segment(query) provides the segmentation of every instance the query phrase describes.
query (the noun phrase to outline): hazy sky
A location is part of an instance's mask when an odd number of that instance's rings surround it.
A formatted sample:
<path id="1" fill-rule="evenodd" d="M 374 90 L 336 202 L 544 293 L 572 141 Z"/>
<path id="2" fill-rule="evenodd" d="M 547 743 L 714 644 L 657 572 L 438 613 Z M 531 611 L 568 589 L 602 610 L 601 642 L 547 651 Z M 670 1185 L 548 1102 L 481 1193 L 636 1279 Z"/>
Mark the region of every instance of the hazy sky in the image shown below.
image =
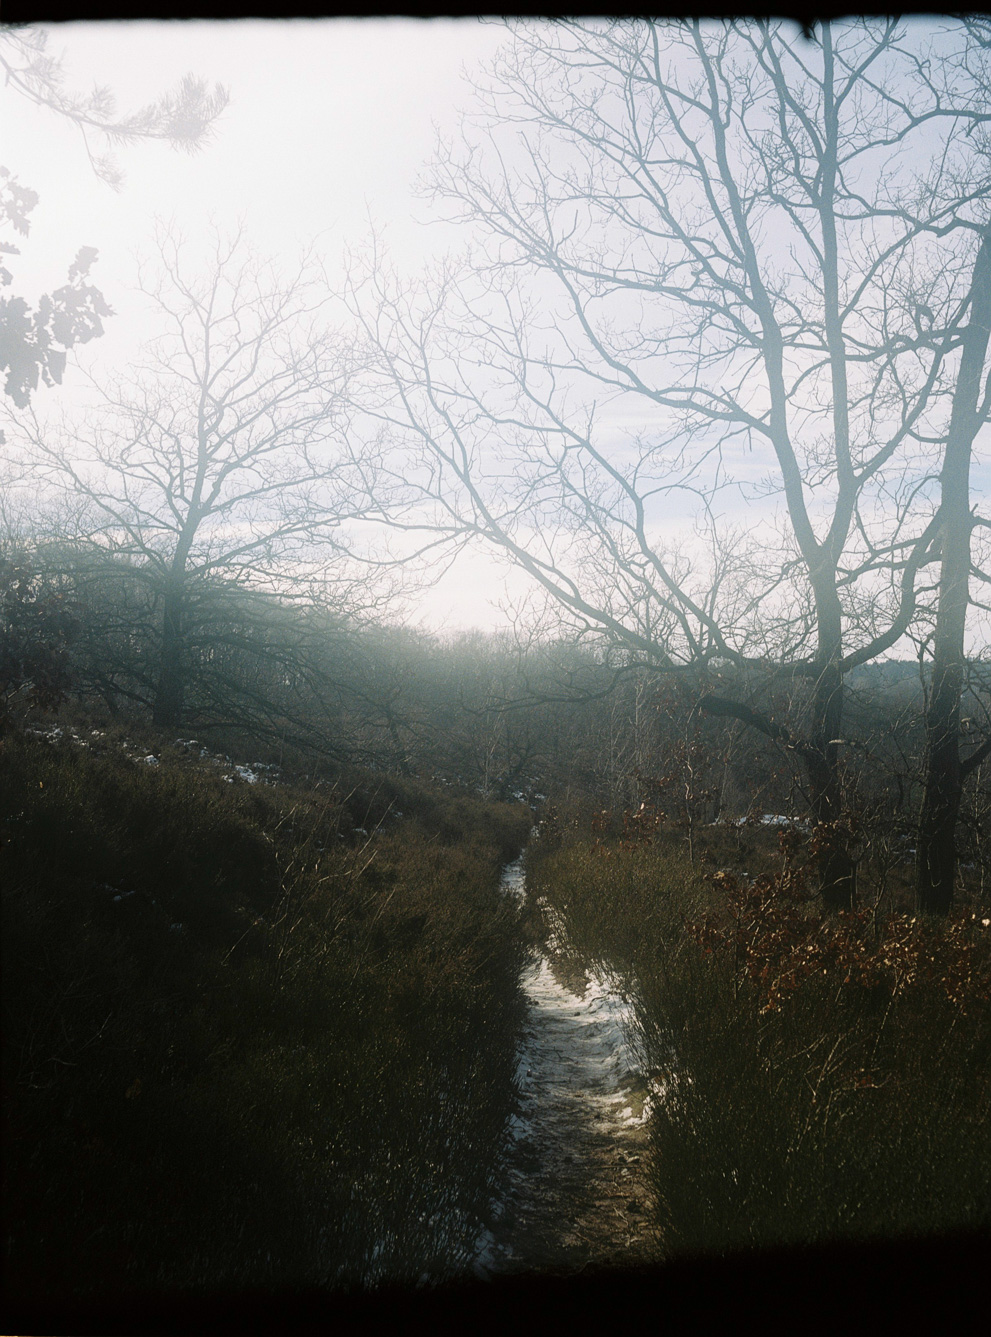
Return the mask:
<path id="1" fill-rule="evenodd" d="M 0 86 L 0 161 L 41 196 L 21 256 L 14 258 L 15 292 L 31 298 L 64 282 L 67 267 L 83 244 L 100 251 L 92 277 L 116 311 L 104 337 L 82 351 L 80 360 L 123 367 L 143 330 L 142 305 L 129 290 L 136 276 L 135 255 L 152 254 L 155 221 L 172 219 L 193 238 L 213 222 L 225 230 L 241 222 L 259 254 L 289 259 L 314 237 L 333 272 L 345 247 L 360 248 L 372 224 L 382 233 L 397 269 L 415 273 L 425 259 L 463 241 L 451 227 L 430 221 L 431 205 L 415 196 L 415 186 L 438 137 L 456 133 L 459 109 L 472 103 L 469 80 L 510 36 L 500 24 L 475 20 L 328 19 L 143 22 L 53 25 L 50 29 L 50 54 L 63 57 L 66 88 L 82 91 L 104 84 L 115 92 L 121 114 L 135 110 L 174 86 L 188 72 L 229 87 L 232 101 L 211 142 L 193 157 L 152 142 L 123 147 L 115 153 L 126 180 L 116 193 L 93 173 L 78 131 L 69 121 Z M 489 604 L 503 595 L 503 572 L 489 558 L 460 559 L 441 586 L 421 603 L 421 614 L 435 624 L 488 626 L 502 621 Z M 761 474 L 766 466 L 756 458 L 739 466 Z M 974 468 L 977 488 L 988 480 L 983 464 Z M 520 576 L 510 584 L 515 595 L 525 587 Z"/>
<path id="2" fill-rule="evenodd" d="M 0 90 L 3 164 L 41 196 L 14 268 L 17 292 L 31 298 L 65 281 L 65 271 L 82 244 L 99 248 L 93 279 L 117 312 L 104 337 L 81 355 L 102 364 L 125 361 L 142 317 L 129 288 L 135 277 L 134 253 L 150 252 L 155 218 L 173 218 L 193 237 L 213 220 L 224 228 L 242 222 L 260 254 L 290 257 L 316 236 L 329 264 L 335 266 L 345 244 L 359 246 L 372 222 L 383 231 L 395 264 L 413 269 L 455 241 L 450 228 L 425 224 L 430 208 L 413 189 L 440 133 L 451 132 L 471 92 L 462 72 L 478 68 L 507 37 L 504 27 L 475 20 L 331 19 L 278 21 L 85 23 L 49 26 L 49 52 L 64 57 L 66 88 L 86 92 L 96 83 L 113 89 L 122 114 L 150 102 L 189 72 L 229 88 L 232 99 L 211 143 L 193 157 L 149 141 L 122 148 L 114 153 L 126 179 L 118 193 L 95 177 L 76 127 L 10 90 Z M 426 617 L 454 625 L 485 625 L 499 619 L 487 601 L 501 597 L 502 575 L 481 558 L 460 565 L 425 605 Z"/>
<path id="3" fill-rule="evenodd" d="M 327 253 L 366 231 L 368 213 L 388 224 L 393 246 L 413 258 L 431 245 L 413 216 L 426 217 L 426 207 L 413 198 L 412 187 L 435 142 L 434 124 L 448 133 L 456 124 L 456 110 L 471 94 L 461 72 L 491 55 L 506 35 L 500 27 L 475 21 L 423 21 L 394 19 L 71 24 L 49 28 L 51 53 L 64 52 L 67 85 L 85 92 L 95 83 L 112 88 L 122 112 L 141 106 L 191 72 L 230 88 L 231 102 L 210 145 L 193 157 L 152 142 L 122 148 L 117 157 L 127 176 L 123 190 L 116 194 L 93 175 L 77 131 L 67 121 L 8 90 L 1 93 L 4 162 L 42 194 L 32 225 L 31 253 L 57 261 L 60 242 L 70 248 L 78 237 L 100 247 L 103 281 L 127 274 L 126 252 L 144 239 L 154 215 L 173 215 L 193 227 L 212 217 L 225 222 L 243 217 L 259 248 L 277 253 L 325 232 Z"/>

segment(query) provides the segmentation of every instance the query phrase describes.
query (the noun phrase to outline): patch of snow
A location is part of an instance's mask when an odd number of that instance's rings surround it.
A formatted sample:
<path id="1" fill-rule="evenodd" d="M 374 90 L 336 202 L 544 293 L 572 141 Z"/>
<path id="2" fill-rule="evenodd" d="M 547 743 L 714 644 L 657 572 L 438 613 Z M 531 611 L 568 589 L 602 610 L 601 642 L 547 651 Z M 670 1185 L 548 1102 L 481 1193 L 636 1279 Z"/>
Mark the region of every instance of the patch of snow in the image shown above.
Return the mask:
<path id="1" fill-rule="evenodd" d="M 757 819 L 761 825 L 770 827 L 791 828 L 804 831 L 809 829 L 808 823 L 800 819 L 785 815 L 765 813 Z M 746 816 L 735 820 L 732 824 L 740 827 L 745 826 L 753 820 L 750 816 Z"/>
<path id="2" fill-rule="evenodd" d="M 510 895 L 521 907 L 525 896 L 525 882 L 524 859 L 522 856 L 504 867 L 501 879 L 501 888 L 504 893 Z"/>
<path id="3" fill-rule="evenodd" d="M 514 1141 L 520 1138 L 529 1131 L 530 1125 L 518 1116 L 514 1114 L 510 1116 L 507 1130 L 509 1135 Z"/>
<path id="4" fill-rule="evenodd" d="M 481 1280 L 489 1280 L 499 1269 L 499 1263 L 505 1258 L 514 1256 L 510 1245 L 498 1245 L 494 1235 L 487 1227 L 483 1227 L 476 1239 L 476 1252 L 471 1269 L 474 1276 Z"/>

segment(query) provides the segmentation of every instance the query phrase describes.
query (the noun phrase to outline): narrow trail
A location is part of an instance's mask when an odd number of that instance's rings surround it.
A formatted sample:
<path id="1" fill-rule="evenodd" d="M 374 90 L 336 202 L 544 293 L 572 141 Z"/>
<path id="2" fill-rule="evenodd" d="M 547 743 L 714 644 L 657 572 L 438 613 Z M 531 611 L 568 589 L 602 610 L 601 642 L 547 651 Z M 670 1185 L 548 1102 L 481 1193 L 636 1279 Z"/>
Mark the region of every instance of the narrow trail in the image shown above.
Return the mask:
<path id="1" fill-rule="evenodd" d="M 530 969 L 524 982 L 529 1002 L 528 1027 L 517 1074 L 520 1103 L 503 1178 L 503 1192 L 483 1237 L 474 1270 L 483 1277 L 524 1271 L 569 1275 L 589 1266 L 643 1264 L 656 1258 L 650 1226 L 652 1207 L 645 1171 L 649 1090 L 623 1037 L 626 1004 L 607 982 L 576 971 L 551 948 Z M 503 883 L 508 895 L 524 896 L 522 860 L 506 868 Z"/>

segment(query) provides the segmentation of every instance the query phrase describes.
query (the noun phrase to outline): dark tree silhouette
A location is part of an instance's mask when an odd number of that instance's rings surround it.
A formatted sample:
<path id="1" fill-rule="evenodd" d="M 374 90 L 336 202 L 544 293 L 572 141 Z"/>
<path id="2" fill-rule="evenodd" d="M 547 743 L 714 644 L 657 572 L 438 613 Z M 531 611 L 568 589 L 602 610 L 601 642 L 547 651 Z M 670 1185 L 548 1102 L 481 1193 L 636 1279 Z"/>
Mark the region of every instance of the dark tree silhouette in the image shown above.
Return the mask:
<path id="1" fill-rule="evenodd" d="M 56 707 L 68 692 L 72 680 L 69 650 L 79 631 L 79 619 L 76 610 L 64 592 L 48 583 L 26 555 L 11 548 L 0 553 L 0 733 L 10 724 L 14 699 L 19 696 L 30 707 L 49 709 Z"/>

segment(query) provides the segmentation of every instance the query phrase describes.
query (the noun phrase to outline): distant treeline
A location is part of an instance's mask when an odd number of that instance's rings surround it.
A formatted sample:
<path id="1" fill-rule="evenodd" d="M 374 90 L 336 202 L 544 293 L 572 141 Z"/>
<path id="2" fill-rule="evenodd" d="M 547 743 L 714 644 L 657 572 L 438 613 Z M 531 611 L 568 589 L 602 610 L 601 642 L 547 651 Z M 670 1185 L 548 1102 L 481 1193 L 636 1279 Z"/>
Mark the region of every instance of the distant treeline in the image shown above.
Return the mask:
<path id="1" fill-rule="evenodd" d="M 155 723 L 179 736 L 196 735 L 274 762 L 296 751 L 409 775 L 434 776 L 499 799 L 581 794 L 590 802 L 635 808 L 647 799 L 685 827 L 766 812 L 804 816 L 810 807 L 806 779 L 795 750 L 736 720 L 697 709 L 705 694 L 730 693 L 799 731 L 812 689 L 808 681 L 770 666 L 746 671 L 717 664 L 703 671 L 645 668 L 596 641 L 477 631 L 439 635 L 357 617 L 309 594 L 304 598 L 217 580 L 188 586 L 178 653 L 167 671 L 181 682 L 179 714 L 163 723 L 159 712 L 164 644 L 164 597 L 155 571 L 60 545 L 37 543 L 29 550 L 8 545 L 0 568 L 3 627 L 0 691 L 9 726 L 67 707 L 91 711 L 98 723 Z M 923 778 L 925 681 L 916 661 L 891 660 L 866 664 L 848 674 L 841 758 L 850 807 L 863 828 L 882 820 L 888 835 L 911 845 Z M 983 863 L 989 789 L 982 766 L 967 790 L 960 828 L 962 858 Z M 981 662 L 974 662 L 962 712 L 979 723 L 991 697 Z"/>

